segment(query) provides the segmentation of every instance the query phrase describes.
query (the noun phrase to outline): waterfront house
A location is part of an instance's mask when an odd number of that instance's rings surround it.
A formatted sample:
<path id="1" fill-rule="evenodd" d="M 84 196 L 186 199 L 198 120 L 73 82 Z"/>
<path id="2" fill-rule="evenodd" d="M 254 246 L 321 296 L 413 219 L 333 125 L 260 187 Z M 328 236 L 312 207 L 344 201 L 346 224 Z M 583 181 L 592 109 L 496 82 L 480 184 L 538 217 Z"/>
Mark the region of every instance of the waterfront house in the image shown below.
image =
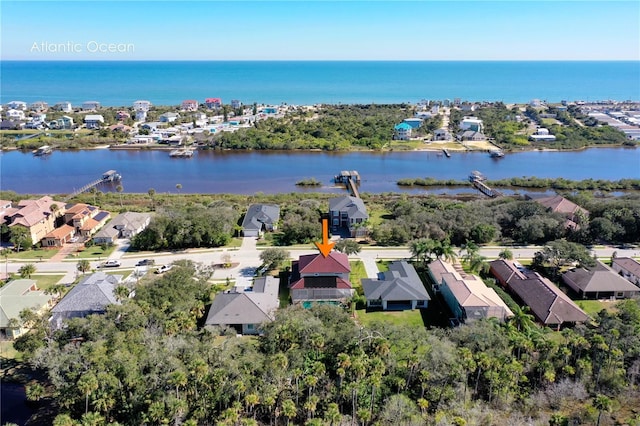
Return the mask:
<path id="1" fill-rule="evenodd" d="M 147 145 L 155 142 L 155 137 L 150 135 L 136 135 L 127 140 L 127 144 Z"/>
<path id="2" fill-rule="evenodd" d="M 133 127 L 126 125 L 122 123 L 117 123 L 119 124 L 115 124 L 108 127 L 108 130 L 112 132 L 116 131 L 119 132 L 126 134 L 130 134 L 134 129 Z"/>
<path id="3" fill-rule="evenodd" d="M 510 292 L 518 302 L 525 304 L 538 321 L 547 326 L 557 329 L 567 325 L 573 325 L 577 323 L 582 323 L 588 320 L 588 315 L 573 302 L 570 298 L 548 279 L 537 273 L 518 266 L 513 261 L 500 259 L 490 262 L 490 272 L 496 279 L 499 284 Z"/>
<path id="4" fill-rule="evenodd" d="M 17 279 L 9 282 L 0 288 L 0 338 L 14 339 L 25 333 L 28 329 L 20 320 L 20 313 L 27 308 L 39 314 L 43 313 L 47 309 L 51 307 L 53 296 L 46 294 L 36 286 L 36 280 L 28 279 Z"/>
<path id="5" fill-rule="evenodd" d="M 408 124 L 403 122 L 398 124 L 394 126 L 394 132 L 393 139 L 396 140 L 409 140 L 411 137 L 413 128 Z"/>
<path id="6" fill-rule="evenodd" d="M 117 238 L 132 238 L 144 230 L 149 224 L 151 219 L 151 215 L 147 213 L 126 212 L 120 214 L 114 218 L 98 232 L 93 237 L 94 243 L 99 244 L 105 243 L 110 244 L 114 243 Z"/>
<path id="7" fill-rule="evenodd" d="M 244 237 L 257 237 L 266 231 L 274 231 L 277 227 L 277 223 L 279 219 L 280 209 L 279 205 L 263 204 L 251 204 L 242 222 L 242 232 Z"/>
<path id="8" fill-rule="evenodd" d="M 640 263 L 634 259 L 629 257 L 619 257 L 612 259 L 612 269 L 617 272 L 622 276 L 640 288 Z"/>
<path id="9" fill-rule="evenodd" d="M 534 198 L 533 200 L 545 207 L 549 212 L 561 214 L 566 218 L 565 226 L 566 228 L 579 229 L 579 224 L 587 221 L 589 215 L 589 211 L 581 207 L 560 195 L 548 197 Z M 528 200 L 533 198 L 527 196 Z"/>
<path id="10" fill-rule="evenodd" d="M 76 233 L 76 228 L 67 224 L 63 224 L 63 225 L 57 228 L 46 234 L 42 240 L 41 244 L 43 248 L 60 248 L 73 239 Z"/>
<path id="11" fill-rule="evenodd" d="M 64 321 L 68 319 L 85 317 L 92 314 L 100 314 L 105 312 L 107 306 L 111 304 L 120 304 L 114 293 L 115 288 L 122 283 L 123 275 L 109 275 L 103 272 L 97 272 L 83 278 L 76 286 L 72 288 L 52 310 L 52 317 L 50 321 L 52 328 L 59 329 L 64 326 Z"/>
<path id="12" fill-rule="evenodd" d="M 12 101 L 7 104 L 7 109 L 15 109 L 25 111 L 27 108 L 27 103 L 22 101 Z"/>
<path id="13" fill-rule="evenodd" d="M 101 108 L 101 106 L 100 102 L 96 101 L 86 101 L 82 103 L 82 110 L 85 111 L 95 111 Z"/>
<path id="14" fill-rule="evenodd" d="M 435 284 L 435 289 L 440 292 L 453 315 L 455 322 L 466 322 L 493 317 L 502 321 L 514 315 L 505 303 L 494 290 L 486 286 L 482 280 L 477 276 L 464 273 L 461 268 L 457 269 L 452 265 L 439 259 L 437 259 L 429 264 L 428 269 L 429 275 Z"/>
<path id="15" fill-rule="evenodd" d="M 73 129 L 74 125 L 74 122 L 72 117 L 66 116 L 62 116 L 62 117 L 55 120 L 50 121 L 48 124 L 49 128 L 53 129 L 64 130 L 68 130 Z"/>
<path id="16" fill-rule="evenodd" d="M 163 123 L 170 123 L 174 122 L 179 118 L 179 114 L 174 112 L 168 112 L 161 114 L 159 117 L 159 121 Z"/>
<path id="17" fill-rule="evenodd" d="M 198 108 L 198 102 L 195 100 L 184 100 L 181 104 L 181 109 L 187 111 L 196 111 Z"/>
<path id="18" fill-rule="evenodd" d="M 47 111 L 49 107 L 47 102 L 43 101 L 36 101 L 29 105 L 29 109 L 34 112 L 38 113 Z"/>
<path id="19" fill-rule="evenodd" d="M 463 130 L 470 130 L 476 132 L 483 132 L 483 121 L 475 117 L 469 117 L 465 116 L 459 125 L 459 128 Z"/>
<path id="20" fill-rule="evenodd" d="M 222 107 L 222 102 L 221 98 L 206 98 L 205 100 L 205 104 L 207 108 L 212 109 L 217 109 Z"/>
<path id="21" fill-rule="evenodd" d="M 150 132 L 157 132 L 159 128 L 165 127 L 165 123 L 161 122 L 148 122 L 143 124 L 139 127 Z"/>
<path id="22" fill-rule="evenodd" d="M 467 130 L 462 132 L 457 135 L 457 139 L 461 141 L 484 141 L 486 140 L 486 136 L 482 133 L 477 131 L 469 130 Z"/>
<path id="23" fill-rule="evenodd" d="M 448 130 L 444 128 L 442 128 L 434 130 L 433 136 L 433 140 L 436 141 L 449 141 L 453 139 L 452 135 L 451 134 Z"/>
<path id="24" fill-rule="evenodd" d="M 279 306 L 278 292 L 279 288 L 279 279 L 271 276 L 266 276 L 255 279 L 252 287 L 245 289 L 235 288 L 230 291 L 216 294 L 208 313 L 204 326 L 228 326 L 234 328 L 237 334 L 250 335 L 260 334 L 261 325 L 274 319 L 274 314 Z"/>
<path id="25" fill-rule="evenodd" d="M 17 121 L 21 121 L 25 120 L 25 114 L 23 110 L 15 109 L 8 109 L 6 113 L 6 118 L 9 120 Z"/>
<path id="26" fill-rule="evenodd" d="M 548 129 L 544 128 L 538 128 L 535 133 L 529 136 L 529 139 L 532 141 L 542 142 L 547 141 L 554 141 L 556 140 L 556 136 L 551 134 L 550 133 Z"/>
<path id="27" fill-rule="evenodd" d="M 338 232 L 346 229 L 351 237 L 363 237 L 367 235 L 367 230 L 363 225 L 369 218 L 366 207 L 361 198 L 349 196 L 344 196 L 329 199 L 329 217 L 331 226 L 334 232 Z"/>
<path id="28" fill-rule="evenodd" d="M 7 120 L 2 120 L 0 123 L 0 130 L 19 130 L 21 127 L 21 123 L 17 121 Z"/>
<path id="29" fill-rule="evenodd" d="M 62 102 L 60 102 L 56 104 L 52 107 L 53 110 L 68 113 L 73 112 L 73 108 L 70 102 L 66 101 Z"/>
<path id="30" fill-rule="evenodd" d="M 28 231 L 34 245 L 40 242 L 47 234 L 55 229 L 56 222 L 56 218 L 62 216 L 65 211 L 65 204 L 61 202 L 57 202 L 47 195 L 35 200 L 28 199 L 19 201 L 17 206 L 6 210 L 5 215 L 5 219 L 10 228 L 18 226 L 23 227 Z"/>
<path id="31" fill-rule="evenodd" d="M 403 123 L 405 123 L 409 125 L 414 129 L 418 129 L 422 125 L 424 120 L 421 118 L 416 117 L 414 118 L 407 118 L 403 120 Z"/>
<path id="32" fill-rule="evenodd" d="M 118 111 L 115 116 L 116 120 L 121 121 L 127 120 L 128 119 L 132 117 L 128 111 L 120 110 L 122 111 Z"/>
<path id="33" fill-rule="evenodd" d="M 361 282 L 367 302 L 367 308 L 382 308 L 382 310 L 394 310 L 423 309 L 427 308 L 430 297 L 424 285 L 413 266 L 404 261 L 394 261 L 389 266 L 389 270 L 383 273 L 383 279 L 362 279 Z"/>
<path id="34" fill-rule="evenodd" d="M 619 275 L 611 268 L 598 260 L 596 260 L 596 265 L 592 267 L 577 267 L 562 274 L 563 281 L 583 299 L 620 299 L 634 297 L 640 295 L 640 288 L 631 283 Z"/>
<path id="35" fill-rule="evenodd" d="M 293 304 L 300 303 L 305 307 L 309 307 L 314 303 L 337 303 L 344 302 L 352 296 L 354 291 L 349 280 L 349 275 L 351 270 L 347 254 L 332 251 L 326 258 L 321 253 L 300 256 L 299 260 L 293 261 L 289 283 L 289 287 Z"/>
<path id="36" fill-rule="evenodd" d="M 146 100 L 138 100 L 133 103 L 133 107 L 135 111 L 149 111 L 152 105 L 150 101 Z"/>
<path id="37" fill-rule="evenodd" d="M 101 125 L 104 124 L 104 118 L 102 115 L 96 114 L 90 114 L 85 116 L 84 120 L 85 126 L 88 129 L 100 129 Z"/>

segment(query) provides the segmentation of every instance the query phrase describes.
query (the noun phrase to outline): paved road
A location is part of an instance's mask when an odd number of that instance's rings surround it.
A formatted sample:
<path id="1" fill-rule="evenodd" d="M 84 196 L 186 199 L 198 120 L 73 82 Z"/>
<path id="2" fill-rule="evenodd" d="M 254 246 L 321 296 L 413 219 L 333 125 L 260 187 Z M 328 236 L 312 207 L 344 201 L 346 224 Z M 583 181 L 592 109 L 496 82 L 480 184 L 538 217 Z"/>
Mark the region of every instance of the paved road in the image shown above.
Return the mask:
<path id="1" fill-rule="evenodd" d="M 132 271 L 138 261 L 144 258 L 154 258 L 156 265 L 169 264 L 178 259 L 186 259 L 208 265 L 221 263 L 223 255 L 227 253 L 231 254 L 231 263 L 238 265 L 229 269 L 216 269 L 212 278 L 216 280 L 224 280 L 228 278 L 235 280 L 240 285 L 248 285 L 261 263 L 259 256 L 261 249 L 256 247 L 256 238 L 244 238 L 241 248 L 219 249 L 196 249 L 178 252 L 166 252 L 150 254 L 125 253 L 128 246 L 127 242 L 118 247 L 109 258 L 121 260 L 121 267 L 107 269 L 111 271 Z M 351 260 L 362 260 L 368 275 L 373 275 L 378 268 L 373 268 L 377 259 L 393 260 L 398 259 L 409 259 L 412 255 L 407 247 L 395 247 L 393 248 L 365 248 L 357 256 L 351 256 Z M 35 262 L 37 273 L 53 274 L 52 273 L 64 274 L 64 278 L 60 282 L 64 284 L 71 283 L 77 277 L 76 258 L 64 261 L 49 261 Z M 599 258 L 609 258 L 615 250 L 620 257 L 640 257 L 640 249 L 620 249 L 613 247 L 603 247 L 592 250 Z M 510 247 L 515 259 L 530 259 L 542 248 L 534 245 L 524 247 Z M 483 247 L 479 253 L 489 259 L 496 259 L 503 247 Z M 308 249 L 297 249 L 289 250 L 292 259 L 296 259 L 301 255 L 318 253 L 317 249 L 309 247 Z M 16 273 L 25 262 L 17 261 L 11 261 L 4 265 L 9 273 Z M 91 261 L 92 269 L 96 269 L 103 262 Z"/>

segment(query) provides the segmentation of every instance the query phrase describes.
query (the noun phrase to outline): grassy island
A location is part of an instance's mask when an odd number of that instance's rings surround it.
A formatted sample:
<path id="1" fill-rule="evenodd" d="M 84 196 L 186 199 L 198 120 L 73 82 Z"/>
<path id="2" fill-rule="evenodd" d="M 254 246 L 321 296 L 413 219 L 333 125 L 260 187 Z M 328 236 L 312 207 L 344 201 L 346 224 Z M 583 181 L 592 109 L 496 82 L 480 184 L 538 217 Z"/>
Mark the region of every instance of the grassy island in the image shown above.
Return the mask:
<path id="1" fill-rule="evenodd" d="M 297 181 L 295 185 L 300 186 L 313 187 L 317 187 L 322 185 L 323 184 L 314 177 L 310 178 L 304 179 L 303 180 Z"/>

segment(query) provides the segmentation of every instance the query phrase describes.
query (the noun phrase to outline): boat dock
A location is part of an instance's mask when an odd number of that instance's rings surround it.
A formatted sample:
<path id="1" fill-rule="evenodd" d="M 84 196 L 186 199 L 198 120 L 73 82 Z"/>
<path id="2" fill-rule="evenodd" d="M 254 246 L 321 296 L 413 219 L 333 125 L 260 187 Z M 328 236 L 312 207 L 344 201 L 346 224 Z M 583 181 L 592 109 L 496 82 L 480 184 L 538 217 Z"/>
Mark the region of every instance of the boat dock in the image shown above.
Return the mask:
<path id="1" fill-rule="evenodd" d="M 446 149 L 442 149 L 442 151 L 447 158 L 450 158 L 451 156 L 448 150 Z"/>
<path id="2" fill-rule="evenodd" d="M 101 184 L 115 182 L 121 180 L 121 175 L 114 170 L 109 170 L 104 173 L 100 179 L 97 179 L 85 185 L 79 189 L 74 191 L 66 197 L 63 201 L 66 202 L 72 198 L 88 190 Z"/>
<path id="3" fill-rule="evenodd" d="M 359 192 L 357 187 L 361 181 L 361 177 L 357 171 L 342 171 L 333 178 L 336 183 L 344 183 L 352 196 L 359 198 Z"/>
<path id="4" fill-rule="evenodd" d="M 495 198 L 502 195 L 499 191 L 491 188 L 485 183 L 486 179 L 487 178 L 478 171 L 472 171 L 469 176 L 469 180 L 473 186 L 485 195 L 490 197 Z"/>

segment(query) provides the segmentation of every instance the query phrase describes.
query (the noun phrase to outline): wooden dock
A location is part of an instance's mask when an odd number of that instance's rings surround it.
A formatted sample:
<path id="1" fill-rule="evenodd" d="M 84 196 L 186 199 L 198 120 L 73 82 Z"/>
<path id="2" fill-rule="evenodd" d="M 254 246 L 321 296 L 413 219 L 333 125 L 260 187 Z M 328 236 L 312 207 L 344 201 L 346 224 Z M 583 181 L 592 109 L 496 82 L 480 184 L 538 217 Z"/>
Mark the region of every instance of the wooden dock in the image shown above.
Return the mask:
<path id="1" fill-rule="evenodd" d="M 485 183 L 486 177 L 477 171 L 473 171 L 469 176 L 469 180 L 473 186 L 485 195 L 494 198 L 502 196 L 502 193 L 490 187 Z"/>
<path id="2" fill-rule="evenodd" d="M 358 172 L 354 170 L 350 171 L 342 171 L 333 178 L 336 183 L 344 183 L 352 196 L 359 198 L 358 186 L 361 180 L 361 178 Z"/>
<path id="3" fill-rule="evenodd" d="M 92 188 L 104 183 L 108 183 L 118 181 L 121 179 L 121 175 L 114 170 L 110 170 L 105 172 L 101 178 L 93 181 L 74 191 L 62 200 L 66 202 L 74 197 L 91 189 Z"/>

